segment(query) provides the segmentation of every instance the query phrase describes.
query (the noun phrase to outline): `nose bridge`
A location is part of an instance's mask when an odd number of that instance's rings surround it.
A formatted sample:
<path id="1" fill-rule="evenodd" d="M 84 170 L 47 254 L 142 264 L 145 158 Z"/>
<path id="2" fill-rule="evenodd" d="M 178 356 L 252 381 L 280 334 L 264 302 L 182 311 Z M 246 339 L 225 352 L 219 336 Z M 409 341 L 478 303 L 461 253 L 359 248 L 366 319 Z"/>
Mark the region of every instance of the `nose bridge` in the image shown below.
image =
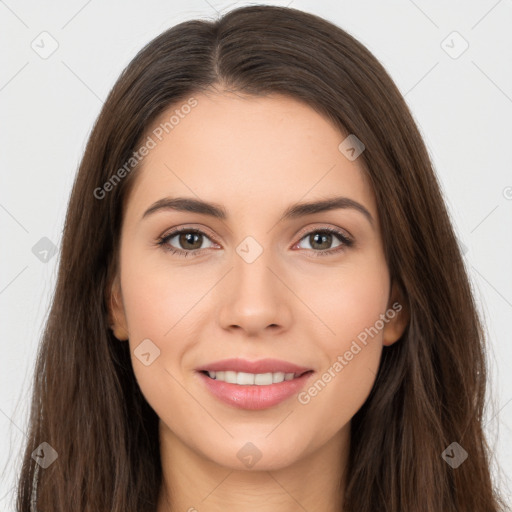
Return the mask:
<path id="1" fill-rule="evenodd" d="M 270 247 L 265 247 L 252 236 L 247 236 L 236 248 L 236 252 L 233 263 L 234 267 L 233 271 L 236 284 L 235 289 L 244 295 L 238 298 L 244 299 L 246 294 L 256 300 L 266 298 L 275 297 L 278 292 L 276 289 L 276 279 L 274 274 L 270 269 L 277 266 L 277 262 L 272 257 L 273 252 Z"/>
<path id="2" fill-rule="evenodd" d="M 282 325 L 287 322 L 287 315 L 284 314 L 287 309 L 284 286 L 275 274 L 279 264 L 272 256 L 272 250 L 264 247 L 254 237 L 246 237 L 236 248 L 236 253 L 233 254 L 233 267 L 230 273 L 228 290 L 222 290 L 220 320 L 224 328 L 235 325 L 253 333 L 270 325 Z"/>

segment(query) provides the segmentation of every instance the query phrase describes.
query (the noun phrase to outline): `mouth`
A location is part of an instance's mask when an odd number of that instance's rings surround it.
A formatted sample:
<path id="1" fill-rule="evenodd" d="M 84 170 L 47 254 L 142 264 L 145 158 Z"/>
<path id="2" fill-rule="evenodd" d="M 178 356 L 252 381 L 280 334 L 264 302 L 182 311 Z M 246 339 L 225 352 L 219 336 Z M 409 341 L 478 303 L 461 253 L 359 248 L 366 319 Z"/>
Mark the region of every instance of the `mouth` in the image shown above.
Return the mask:
<path id="1" fill-rule="evenodd" d="M 311 369 L 283 361 L 269 359 L 253 362 L 241 359 L 231 359 L 213 363 L 197 369 L 196 371 L 209 394 L 224 403 L 234 407 L 249 410 L 260 410 L 269 408 L 280 404 L 299 392 L 306 384 L 315 372 Z"/>

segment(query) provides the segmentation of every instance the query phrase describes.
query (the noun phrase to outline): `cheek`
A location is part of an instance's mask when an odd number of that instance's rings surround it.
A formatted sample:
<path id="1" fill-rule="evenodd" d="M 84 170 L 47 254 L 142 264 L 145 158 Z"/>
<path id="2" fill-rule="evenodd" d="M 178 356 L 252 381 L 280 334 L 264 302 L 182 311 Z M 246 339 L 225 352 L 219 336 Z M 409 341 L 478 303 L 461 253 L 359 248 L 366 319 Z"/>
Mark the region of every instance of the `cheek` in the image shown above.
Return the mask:
<path id="1" fill-rule="evenodd" d="M 164 411 L 171 401 L 182 410 L 186 410 L 190 405 L 190 397 L 177 382 L 182 382 L 181 367 L 183 359 L 200 338 L 194 332 L 197 316 L 202 304 L 198 304 L 211 287 L 212 276 L 198 268 L 172 268 L 163 257 L 149 262 L 146 254 L 145 263 L 142 255 L 135 250 L 125 251 L 121 273 L 124 306 L 127 323 L 132 364 L 136 378 L 143 394 L 150 404 L 158 411 Z"/>
<path id="2" fill-rule="evenodd" d="M 145 338 L 153 338 L 164 343 L 175 335 L 195 312 L 194 308 L 208 290 L 211 280 L 211 276 L 202 276 L 200 270 L 193 271 L 177 267 L 173 268 L 162 258 L 154 262 L 148 260 L 146 255 L 146 262 L 142 263 L 143 259 L 131 258 L 126 258 L 121 277 L 123 285 L 123 298 L 130 339 L 134 343 Z"/>
<path id="3" fill-rule="evenodd" d="M 363 273 L 360 268 L 351 272 L 347 271 L 337 280 L 331 280 L 321 289 L 322 293 L 316 296 L 326 299 L 317 303 L 318 310 L 322 312 L 322 318 L 331 330 L 317 339 L 317 344 L 324 355 L 323 365 L 310 385 L 299 398 L 299 402 L 311 411 L 316 410 L 325 421 L 323 428 L 333 433 L 342 425 L 349 421 L 362 405 L 371 391 L 378 370 L 382 349 L 382 326 L 381 315 L 385 314 L 388 300 L 389 284 L 387 269 L 380 261 L 368 266 Z M 310 417 L 319 417 L 316 413 Z"/>
<path id="4" fill-rule="evenodd" d="M 146 400 L 159 416 L 167 419 L 170 424 L 183 425 L 188 424 L 187 415 L 191 405 L 191 397 L 183 386 L 180 365 L 184 355 L 195 342 L 193 337 L 186 335 L 188 316 L 193 314 L 193 306 L 204 293 L 200 286 L 184 286 L 183 278 L 174 272 L 149 265 L 125 265 L 123 287 L 123 298 L 128 326 L 131 357 L 134 374 L 140 389 Z M 173 415 L 167 418 L 171 410 Z"/>
<path id="5" fill-rule="evenodd" d="M 364 339 L 364 333 L 375 324 L 386 310 L 389 293 L 389 278 L 386 266 L 380 260 L 346 269 L 339 273 L 339 277 L 327 279 L 320 294 L 317 289 L 318 307 L 330 328 L 333 335 L 325 339 L 325 348 L 327 353 L 332 354 L 349 349 L 351 342 L 359 337 Z"/>

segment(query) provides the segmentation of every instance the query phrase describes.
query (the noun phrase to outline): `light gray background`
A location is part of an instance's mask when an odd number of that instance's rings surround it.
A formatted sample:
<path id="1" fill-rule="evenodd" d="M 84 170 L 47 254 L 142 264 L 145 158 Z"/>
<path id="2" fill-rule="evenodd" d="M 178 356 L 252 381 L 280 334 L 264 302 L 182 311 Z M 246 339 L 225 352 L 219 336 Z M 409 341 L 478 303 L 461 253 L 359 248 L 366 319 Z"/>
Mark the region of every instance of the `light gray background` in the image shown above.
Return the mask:
<path id="1" fill-rule="evenodd" d="M 14 510 L 12 491 L 19 466 L 19 451 L 24 440 L 35 354 L 55 282 L 59 252 L 45 263 L 32 252 L 34 245 L 47 236 L 58 248 L 72 182 L 90 130 L 105 98 L 123 68 L 143 45 L 172 25 L 197 17 L 213 18 L 231 8 L 250 3 L 206 0 L 189 1 L 117 1 L 82 0 L 47 2 L 0 0 L 0 105 L 2 150 L 0 154 L 0 225 L 2 234 L 0 276 L 0 478 L 0 510 Z M 368 47 L 385 66 L 406 99 L 421 130 L 438 173 L 465 256 L 478 303 L 487 325 L 493 401 L 488 411 L 486 428 L 493 453 L 502 470 L 495 478 L 504 493 L 510 497 L 512 466 L 512 350 L 510 330 L 512 315 L 512 37 L 512 0 L 461 1 L 310 1 L 274 2 L 318 14 L 344 28 Z M 49 36 L 38 36 L 45 30 L 58 42 L 57 50 L 44 60 L 30 45 L 51 49 Z M 469 47 L 460 55 L 466 40 Z"/>

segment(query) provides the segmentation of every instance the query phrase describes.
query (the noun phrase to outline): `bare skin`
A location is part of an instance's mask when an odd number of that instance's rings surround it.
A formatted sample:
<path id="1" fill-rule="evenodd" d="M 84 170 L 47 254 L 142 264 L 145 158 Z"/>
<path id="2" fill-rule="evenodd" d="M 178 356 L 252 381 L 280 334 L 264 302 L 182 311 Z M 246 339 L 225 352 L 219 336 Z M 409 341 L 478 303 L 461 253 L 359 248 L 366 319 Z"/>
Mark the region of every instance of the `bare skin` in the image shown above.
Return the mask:
<path id="1" fill-rule="evenodd" d="M 384 256 L 375 199 L 359 159 L 351 161 L 337 148 L 345 137 L 329 121 L 306 105 L 284 96 L 246 97 L 226 92 L 193 95 L 199 103 L 147 154 L 126 207 L 121 236 L 120 270 L 113 287 L 111 317 L 116 338 L 129 341 L 134 371 L 143 394 L 160 418 L 160 440 L 164 482 L 156 511 L 243 512 L 332 512 L 340 510 L 350 439 L 350 421 L 368 397 L 377 373 L 383 346 L 397 342 L 406 325 L 405 310 L 392 316 L 350 360 L 344 357 L 360 334 L 372 326 L 400 299 L 391 283 Z M 196 369 L 210 362 L 235 357 L 254 361 L 273 357 L 313 369 L 304 393 L 330 369 L 331 380 L 320 391 L 293 396 L 264 410 L 244 410 L 222 402 L 210 393 Z M 226 210 L 225 220 L 200 213 L 161 209 L 143 217 L 145 211 L 162 198 L 180 196 L 216 203 Z M 280 220 L 285 209 L 294 203 L 321 200 L 340 195 L 364 206 L 372 220 L 356 208 L 348 207 Z M 196 239 L 175 235 L 165 245 L 190 253 L 187 257 L 167 251 L 157 241 L 176 227 L 196 228 L 205 233 Z M 147 338 L 161 353 L 146 367 L 133 352 Z M 257 243 L 249 251 L 263 250 L 250 264 L 236 249 L 249 235 Z M 246 445 L 260 459 L 251 467 L 237 453 Z M 332 227 L 354 242 L 349 246 L 335 235 L 321 231 Z M 343 356 L 342 370 L 332 370 L 339 356 Z M 169 117 L 175 106 L 154 125 Z"/>

